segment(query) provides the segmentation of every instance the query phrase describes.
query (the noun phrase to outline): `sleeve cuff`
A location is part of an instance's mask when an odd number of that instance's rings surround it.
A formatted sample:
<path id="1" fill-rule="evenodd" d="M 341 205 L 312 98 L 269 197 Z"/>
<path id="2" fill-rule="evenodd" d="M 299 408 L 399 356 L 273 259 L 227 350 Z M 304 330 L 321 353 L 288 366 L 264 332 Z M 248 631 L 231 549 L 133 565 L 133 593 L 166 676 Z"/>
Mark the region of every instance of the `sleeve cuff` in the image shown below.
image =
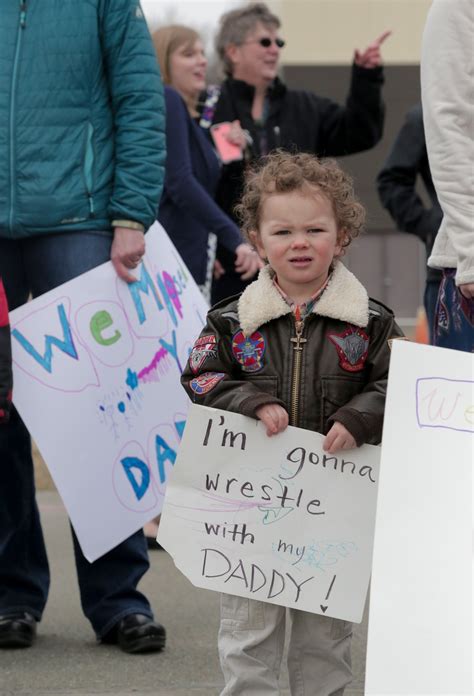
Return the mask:
<path id="1" fill-rule="evenodd" d="M 262 393 L 261 394 L 253 395 L 243 400 L 240 406 L 240 413 L 249 417 L 256 418 L 256 410 L 263 405 L 272 404 L 276 404 L 280 405 L 284 408 L 286 408 L 284 402 L 270 394 Z"/>
<path id="2" fill-rule="evenodd" d="M 141 223 L 129 220 L 123 219 L 113 220 L 111 223 L 114 228 L 117 227 L 122 227 L 139 231 L 144 232 L 146 228 Z"/>
<path id="3" fill-rule="evenodd" d="M 335 412 L 328 421 L 331 426 L 336 421 L 341 423 L 351 434 L 354 438 L 358 447 L 361 446 L 369 440 L 369 431 L 366 420 L 362 414 L 354 409 L 347 408 L 343 408 Z"/>
<path id="4" fill-rule="evenodd" d="M 365 79 L 381 84 L 385 83 L 384 82 L 384 66 L 382 65 L 372 68 L 368 68 L 360 66 L 353 62 L 352 66 L 353 76 L 354 77 Z"/>

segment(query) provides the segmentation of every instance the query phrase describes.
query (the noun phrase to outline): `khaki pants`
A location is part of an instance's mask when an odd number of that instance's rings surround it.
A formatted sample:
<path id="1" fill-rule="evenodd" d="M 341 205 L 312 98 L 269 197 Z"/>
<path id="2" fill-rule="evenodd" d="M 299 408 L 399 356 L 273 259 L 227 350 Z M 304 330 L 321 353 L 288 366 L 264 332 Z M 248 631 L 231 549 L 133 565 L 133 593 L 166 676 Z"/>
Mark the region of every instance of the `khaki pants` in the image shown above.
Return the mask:
<path id="1" fill-rule="evenodd" d="M 352 623 L 319 615 L 235 596 L 223 594 L 221 598 L 221 619 L 218 641 L 220 661 L 226 684 L 220 696 L 274 696 L 280 693 L 278 683 L 285 639 L 285 624 L 288 614 L 291 622 L 291 633 L 288 655 L 288 666 L 291 692 L 292 696 L 343 696 L 344 688 L 352 681 L 351 652 Z"/>

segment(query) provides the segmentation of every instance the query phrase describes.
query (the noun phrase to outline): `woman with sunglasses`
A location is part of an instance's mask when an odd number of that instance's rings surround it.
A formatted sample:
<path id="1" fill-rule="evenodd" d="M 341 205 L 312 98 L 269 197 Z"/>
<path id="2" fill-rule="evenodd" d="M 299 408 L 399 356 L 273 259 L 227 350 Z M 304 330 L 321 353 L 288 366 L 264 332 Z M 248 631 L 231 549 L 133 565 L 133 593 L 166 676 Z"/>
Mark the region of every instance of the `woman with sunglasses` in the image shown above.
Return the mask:
<path id="1" fill-rule="evenodd" d="M 227 76 L 222 85 L 212 113 L 208 113 L 203 125 L 239 121 L 247 136 L 243 160 L 230 163 L 224 167 L 217 199 L 222 208 L 231 216 L 241 193 L 244 169 L 247 161 L 264 155 L 276 148 L 311 152 L 317 155 L 334 157 L 359 152 L 373 147 L 381 137 L 383 129 L 384 109 L 381 94 L 383 79 L 381 63 L 380 46 L 390 32 L 385 33 L 363 52 L 355 51 L 351 87 L 348 100 L 344 106 L 309 92 L 289 90 L 278 77 L 279 59 L 285 43 L 280 34 L 280 19 L 263 3 L 251 3 L 222 15 L 216 41 L 216 48 Z M 233 257 L 219 247 L 219 258 L 228 272 L 214 285 L 213 302 L 243 290 L 240 279 L 230 272 Z"/>

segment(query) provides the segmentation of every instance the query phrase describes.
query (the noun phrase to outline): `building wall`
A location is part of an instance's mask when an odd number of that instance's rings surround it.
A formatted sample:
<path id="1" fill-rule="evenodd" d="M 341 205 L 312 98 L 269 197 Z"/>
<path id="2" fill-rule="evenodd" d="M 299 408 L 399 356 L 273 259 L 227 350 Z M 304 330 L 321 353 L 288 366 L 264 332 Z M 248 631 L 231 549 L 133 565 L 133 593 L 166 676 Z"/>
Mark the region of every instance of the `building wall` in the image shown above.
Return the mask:
<path id="1" fill-rule="evenodd" d="M 392 30 L 393 34 L 384 44 L 384 57 L 387 64 L 418 64 L 420 57 L 420 43 L 426 15 L 432 0 L 281 0 L 275 6 L 282 21 L 283 27 L 282 32 L 289 43 L 285 50 L 284 60 L 286 65 L 315 64 L 326 64 L 337 65 L 346 64 L 351 59 L 354 48 L 366 46 L 386 29 Z"/>

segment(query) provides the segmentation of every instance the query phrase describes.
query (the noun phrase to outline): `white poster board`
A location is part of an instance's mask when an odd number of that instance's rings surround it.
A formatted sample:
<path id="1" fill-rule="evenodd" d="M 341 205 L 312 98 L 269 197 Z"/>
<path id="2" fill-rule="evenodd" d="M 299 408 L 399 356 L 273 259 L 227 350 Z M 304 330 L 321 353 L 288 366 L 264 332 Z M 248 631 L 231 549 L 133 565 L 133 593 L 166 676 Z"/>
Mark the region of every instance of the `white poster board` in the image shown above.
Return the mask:
<path id="1" fill-rule="evenodd" d="M 138 281 L 129 286 L 118 278 L 110 261 L 13 311 L 10 315 L 14 369 L 14 403 L 42 453 L 67 510 L 86 558 L 93 561 L 123 540 L 160 512 L 169 471 L 174 463 L 186 416 L 189 400 L 180 383 L 180 375 L 194 341 L 205 321 L 207 304 L 162 227 L 156 223 L 146 236 L 146 255 L 135 273 Z"/>
<path id="2" fill-rule="evenodd" d="M 472 485 L 474 414 L 474 357 L 467 353 L 396 341 L 392 351 L 382 449 L 382 471 L 379 489 L 370 608 L 366 680 L 366 696 L 427 696 L 472 694 Z"/>
<path id="3" fill-rule="evenodd" d="M 234 413 L 193 405 L 190 410 L 176 465 L 168 485 L 158 539 L 172 556 L 176 565 L 196 586 L 260 600 L 356 622 L 361 622 L 370 573 L 380 452 L 379 447 L 367 446 L 329 456 L 322 451 L 323 435 L 292 427 L 276 436 L 268 437 L 261 422 Z"/>

